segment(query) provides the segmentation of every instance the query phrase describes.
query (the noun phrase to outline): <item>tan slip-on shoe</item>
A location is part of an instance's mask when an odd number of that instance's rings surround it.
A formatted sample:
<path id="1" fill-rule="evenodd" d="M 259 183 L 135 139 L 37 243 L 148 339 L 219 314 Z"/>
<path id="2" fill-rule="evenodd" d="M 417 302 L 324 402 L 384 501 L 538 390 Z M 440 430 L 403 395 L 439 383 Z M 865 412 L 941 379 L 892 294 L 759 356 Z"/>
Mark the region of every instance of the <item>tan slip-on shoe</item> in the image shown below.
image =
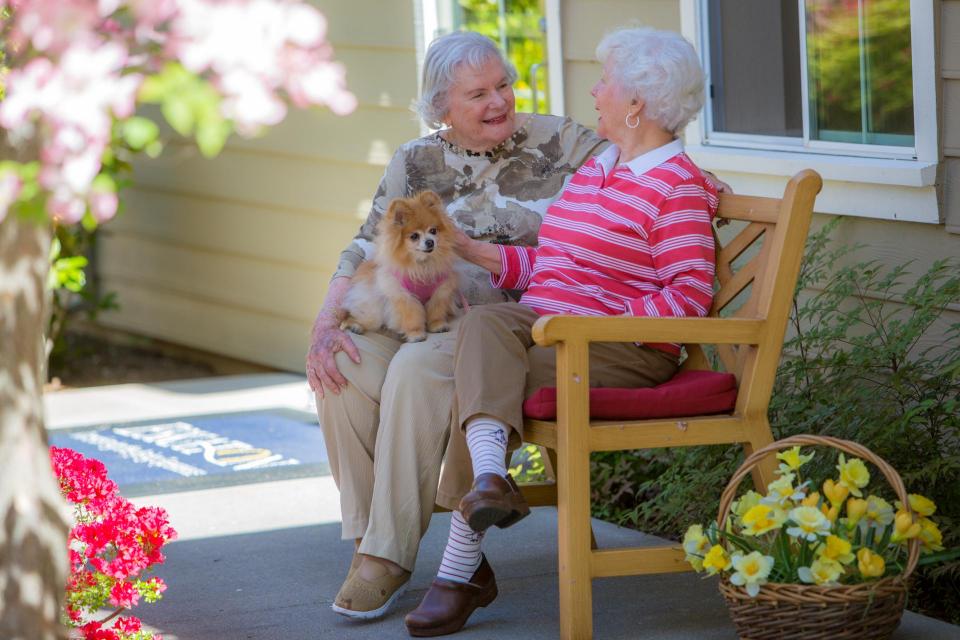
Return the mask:
<path id="1" fill-rule="evenodd" d="M 406 589 L 412 573 L 406 572 L 397 576 L 386 574 L 373 581 L 367 581 L 360 577 L 355 570 L 351 570 L 331 606 L 332 610 L 342 615 L 356 619 L 373 619 L 383 616 L 402 594 Z"/>

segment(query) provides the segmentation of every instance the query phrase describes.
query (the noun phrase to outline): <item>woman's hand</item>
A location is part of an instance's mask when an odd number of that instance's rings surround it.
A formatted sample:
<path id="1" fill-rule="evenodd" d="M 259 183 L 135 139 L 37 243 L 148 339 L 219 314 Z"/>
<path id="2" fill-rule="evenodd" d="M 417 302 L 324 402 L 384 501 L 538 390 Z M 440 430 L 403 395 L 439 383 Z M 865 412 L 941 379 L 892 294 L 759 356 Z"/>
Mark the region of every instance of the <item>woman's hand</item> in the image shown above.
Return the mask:
<path id="1" fill-rule="evenodd" d="M 456 228 L 454 232 L 454 248 L 460 257 L 481 267 L 495 274 L 499 274 L 501 270 L 500 253 L 496 246 L 488 242 L 471 239 L 461 229 Z"/>
<path id="2" fill-rule="evenodd" d="M 311 344 L 306 357 L 306 374 L 310 388 L 323 399 L 326 389 L 337 395 L 349 383 L 339 370 L 335 358 L 336 353 L 343 351 L 356 363 L 360 364 L 360 353 L 354 342 L 346 332 L 340 329 L 341 314 L 337 312 L 350 284 L 350 279 L 345 277 L 337 277 L 330 284 L 326 300 L 315 321 L 311 336 Z"/>
<path id="3" fill-rule="evenodd" d="M 359 351 L 353 341 L 347 333 L 336 326 L 315 328 L 311 345 L 306 358 L 306 374 L 310 388 L 322 398 L 325 396 L 325 389 L 335 394 L 339 394 L 341 390 L 347 386 L 348 382 L 339 370 L 335 358 L 336 353 L 343 351 L 356 363 L 360 363 Z"/>
<path id="4" fill-rule="evenodd" d="M 703 170 L 703 174 L 713 185 L 718 193 L 725 194 L 733 194 L 734 192 L 731 186 L 727 183 L 719 179 L 716 175 L 711 172 Z"/>

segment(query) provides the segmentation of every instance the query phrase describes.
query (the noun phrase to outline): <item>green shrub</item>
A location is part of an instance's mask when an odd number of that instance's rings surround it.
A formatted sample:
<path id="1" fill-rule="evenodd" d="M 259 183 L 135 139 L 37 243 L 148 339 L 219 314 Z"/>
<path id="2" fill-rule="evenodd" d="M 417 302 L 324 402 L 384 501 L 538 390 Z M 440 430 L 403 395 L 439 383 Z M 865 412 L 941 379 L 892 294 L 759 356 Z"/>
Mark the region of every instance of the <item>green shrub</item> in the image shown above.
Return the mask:
<path id="1" fill-rule="evenodd" d="M 960 264 L 953 260 L 940 260 L 913 281 L 909 264 L 887 267 L 877 261 L 854 261 L 860 248 L 832 247 L 828 239 L 835 223 L 810 236 L 769 411 L 774 438 L 803 433 L 830 435 L 863 443 L 898 470 L 910 492 L 928 496 L 940 507 L 936 515 L 948 549 L 960 546 L 960 322 L 936 330 L 944 337 L 931 345 L 931 329 L 943 320 L 948 307 L 960 302 Z M 716 446 L 660 451 L 595 455 L 593 461 L 594 512 L 597 516 L 676 539 L 689 524 L 714 519 L 721 490 L 743 458 L 737 447 Z M 960 561 L 920 569 L 909 607 L 960 623 Z M 884 482 L 875 472 L 876 484 Z M 824 463 L 833 456 L 820 456 Z"/>

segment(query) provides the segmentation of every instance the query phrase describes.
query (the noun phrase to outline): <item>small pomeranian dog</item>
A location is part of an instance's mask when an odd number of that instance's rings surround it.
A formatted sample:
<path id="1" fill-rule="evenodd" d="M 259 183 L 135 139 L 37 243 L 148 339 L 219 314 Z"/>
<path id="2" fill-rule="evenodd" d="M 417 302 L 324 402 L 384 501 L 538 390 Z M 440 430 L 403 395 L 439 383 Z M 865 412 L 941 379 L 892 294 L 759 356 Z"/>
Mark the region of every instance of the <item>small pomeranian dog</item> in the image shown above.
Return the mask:
<path id="1" fill-rule="evenodd" d="M 454 229 L 438 195 L 431 191 L 425 191 L 413 197 L 393 199 L 377 227 L 374 257 L 360 266 L 344 299 L 343 306 L 348 313 L 340 327 L 358 333 L 384 327 L 402 335 L 407 342 L 425 341 L 427 332 L 443 332 L 449 330 L 448 320 L 456 313 L 458 282 L 453 266 L 456 256 L 454 248 Z"/>

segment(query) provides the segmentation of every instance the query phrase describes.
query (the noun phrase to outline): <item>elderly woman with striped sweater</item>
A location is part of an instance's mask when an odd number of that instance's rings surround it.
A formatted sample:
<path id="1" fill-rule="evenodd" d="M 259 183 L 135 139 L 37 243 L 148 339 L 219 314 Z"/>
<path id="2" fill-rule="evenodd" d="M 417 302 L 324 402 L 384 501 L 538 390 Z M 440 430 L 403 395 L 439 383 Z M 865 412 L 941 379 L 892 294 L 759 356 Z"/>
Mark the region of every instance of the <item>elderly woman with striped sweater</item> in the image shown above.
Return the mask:
<path id="1" fill-rule="evenodd" d="M 538 247 L 504 246 L 460 238 L 461 256 L 489 270 L 494 287 L 526 290 L 519 301 L 475 307 L 461 322 L 454 359 L 456 403 L 474 467 L 474 485 L 452 516 L 450 535 L 438 576 L 418 607 L 405 621 L 413 636 L 434 636 L 458 631 L 475 608 L 491 604 L 497 593 L 493 572 L 480 550 L 483 533 L 490 525 L 509 526 L 530 512 L 504 466 L 507 443 L 522 440 L 524 398 L 538 388 L 555 384 L 554 350 L 533 344 L 531 326 L 543 314 L 667 316 L 705 316 L 712 302 L 715 247 L 710 223 L 719 205 L 716 190 L 686 154 L 676 133 L 695 116 L 703 103 L 703 74 L 693 47 L 678 34 L 648 29 L 623 29 L 606 36 L 596 50 L 604 72 L 591 92 L 599 115 L 597 132 L 614 144 L 579 168 L 559 199 L 549 207 L 540 229 Z M 652 386 L 668 380 L 677 371 L 680 349 L 676 344 L 593 343 L 590 348 L 590 383 L 597 387 Z"/>

